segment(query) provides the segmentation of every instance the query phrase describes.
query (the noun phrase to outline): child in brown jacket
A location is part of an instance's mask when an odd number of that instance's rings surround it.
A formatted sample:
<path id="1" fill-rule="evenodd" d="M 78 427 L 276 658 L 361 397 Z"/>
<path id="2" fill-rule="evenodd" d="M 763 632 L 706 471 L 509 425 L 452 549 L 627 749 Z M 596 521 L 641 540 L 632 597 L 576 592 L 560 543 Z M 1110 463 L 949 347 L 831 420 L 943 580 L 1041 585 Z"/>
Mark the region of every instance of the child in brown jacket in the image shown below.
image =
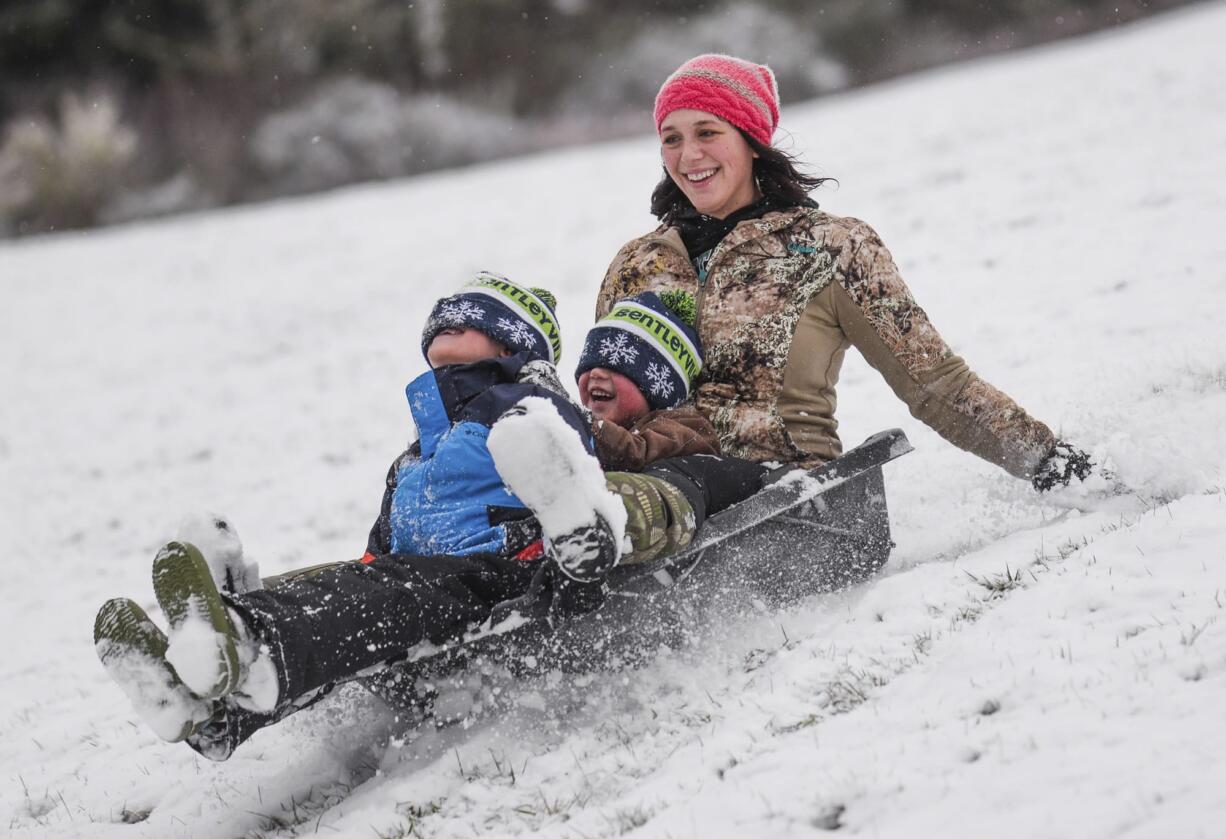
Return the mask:
<path id="1" fill-rule="evenodd" d="M 686 546 L 705 517 L 747 497 L 759 488 L 764 467 L 738 458 L 720 457 L 719 439 L 713 425 L 688 400 L 702 368 L 702 351 L 694 325 L 694 299 L 687 291 L 665 291 L 658 294 L 648 291 L 616 302 L 587 335 L 575 374 L 582 404 L 592 412 L 596 455 L 605 471 L 609 489 L 623 496 L 628 517 L 626 529 L 631 549 L 620 557 L 619 564 L 632 564 L 668 554 Z"/>
<path id="2" fill-rule="evenodd" d="M 694 454 L 720 454 L 715 426 L 686 402 L 702 366 L 701 349 L 692 325 L 693 298 L 686 292 L 645 293 L 617 302 L 607 316 L 599 321 L 587 335 L 575 375 L 582 404 L 592 412 L 597 455 L 606 470 L 641 471 L 649 464 L 666 458 Z"/>

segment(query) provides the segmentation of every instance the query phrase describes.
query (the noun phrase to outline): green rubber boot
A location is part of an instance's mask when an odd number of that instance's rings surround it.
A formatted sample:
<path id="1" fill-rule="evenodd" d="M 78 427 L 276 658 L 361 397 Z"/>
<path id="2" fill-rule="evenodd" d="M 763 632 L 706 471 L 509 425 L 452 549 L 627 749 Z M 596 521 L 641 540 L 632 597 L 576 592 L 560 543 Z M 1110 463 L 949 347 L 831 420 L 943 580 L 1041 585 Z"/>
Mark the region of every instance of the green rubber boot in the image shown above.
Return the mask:
<path id="1" fill-rule="evenodd" d="M 160 738 L 170 742 L 183 741 L 209 719 L 213 711 L 213 704 L 194 696 L 166 660 L 167 637 L 135 602 L 125 598 L 116 598 L 106 602 L 97 614 L 94 627 L 95 652 L 110 676 L 126 693 L 138 713 Z"/>
<path id="2" fill-rule="evenodd" d="M 605 475 L 607 488 L 621 498 L 627 512 L 626 534 L 632 550 L 623 554 L 619 564 L 631 564 L 644 562 L 676 552 L 691 543 L 696 527 L 693 508 L 682 492 L 666 480 L 638 473 L 609 472 Z"/>
<path id="3" fill-rule="evenodd" d="M 189 543 L 171 542 L 162 548 L 154 561 L 152 575 L 154 592 L 170 625 L 170 644 L 167 659 L 190 690 L 202 699 L 218 699 L 232 692 L 241 680 L 241 669 L 238 649 L 239 635 L 231 620 L 206 561 L 198 549 Z"/>

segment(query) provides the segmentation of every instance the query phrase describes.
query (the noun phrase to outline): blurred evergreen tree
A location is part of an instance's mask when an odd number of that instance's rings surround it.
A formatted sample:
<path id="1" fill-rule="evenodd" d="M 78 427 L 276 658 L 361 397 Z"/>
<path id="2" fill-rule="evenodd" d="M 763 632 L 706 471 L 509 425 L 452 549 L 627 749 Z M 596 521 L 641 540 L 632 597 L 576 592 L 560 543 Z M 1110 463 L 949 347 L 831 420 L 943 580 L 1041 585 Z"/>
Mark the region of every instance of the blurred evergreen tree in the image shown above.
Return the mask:
<path id="1" fill-rule="evenodd" d="M 785 97 L 808 96 L 949 61 L 1111 26 L 1192 0 L 655 0 L 325 0 L 0 0 L 0 135 L 22 118 L 55 120 L 65 93 L 114 102 L 123 120 L 139 133 L 141 150 L 129 172 L 132 182 L 151 184 L 177 175 L 188 177 L 209 204 L 276 192 L 276 185 L 259 183 L 250 158 L 252 139 L 270 115 L 308 108 L 314 94 L 342 80 L 358 80 L 384 90 L 392 108 L 422 107 L 423 96 L 441 95 L 458 125 L 482 125 L 478 111 L 507 126 L 538 119 L 549 125 L 531 142 L 575 141 L 638 125 L 663 74 L 696 51 L 764 43 L 755 60 L 775 61 Z"/>

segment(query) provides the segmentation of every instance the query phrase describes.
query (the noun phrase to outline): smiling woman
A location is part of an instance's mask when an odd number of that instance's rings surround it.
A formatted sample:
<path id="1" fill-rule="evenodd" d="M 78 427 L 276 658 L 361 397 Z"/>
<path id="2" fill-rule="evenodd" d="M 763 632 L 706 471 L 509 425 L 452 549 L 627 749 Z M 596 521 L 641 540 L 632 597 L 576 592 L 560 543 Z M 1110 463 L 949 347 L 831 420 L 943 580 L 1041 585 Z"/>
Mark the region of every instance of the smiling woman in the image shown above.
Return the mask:
<path id="1" fill-rule="evenodd" d="M 842 451 L 835 418 L 836 386 L 846 349 L 854 344 L 916 416 L 956 445 L 1032 482 L 1041 491 L 1089 476 L 1093 465 L 1086 454 L 1056 439 L 1052 431 L 1002 392 L 978 377 L 946 344 L 914 299 L 881 240 L 867 223 L 822 212 L 807 194 L 824 180 L 801 172 L 793 159 L 770 144 L 779 120 L 779 97 L 774 75 L 768 67 L 725 55 L 707 54 L 686 62 L 660 87 L 654 111 L 665 175 L 652 193 L 651 210 L 662 226 L 622 247 L 609 267 L 598 297 L 596 315 L 603 318 L 617 300 L 646 291 L 684 290 L 695 295 L 696 327 L 707 361 L 695 388 L 695 405 L 715 424 L 725 453 L 753 460 L 814 465 L 836 458 Z"/>

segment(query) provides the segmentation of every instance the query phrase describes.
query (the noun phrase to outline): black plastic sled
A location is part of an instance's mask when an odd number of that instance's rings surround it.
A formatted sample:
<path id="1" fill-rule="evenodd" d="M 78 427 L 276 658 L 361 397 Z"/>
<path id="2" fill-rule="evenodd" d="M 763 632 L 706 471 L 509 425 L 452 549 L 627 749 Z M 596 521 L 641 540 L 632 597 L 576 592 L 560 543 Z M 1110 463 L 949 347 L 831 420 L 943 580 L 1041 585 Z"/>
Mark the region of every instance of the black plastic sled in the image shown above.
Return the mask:
<path id="1" fill-rule="evenodd" d="M 709 518 L 687 550 L 645 565 L 616 568 L 610 576 L 610 588 L 622 596 L 646 593 L 657 587 L 669 588 L 684 582 L 691 587 L 740 590 L 783 603 L 813 593 L 837 589 L 864 579 L 885 564 L 892 549 L 882 465 L 913 450 L 904 433 L 896 428 L 876 434 L 835 460 L 805 472 L 790 470 L 775 474 L 768 485 L 751 498 Z"/>
<path id="2" fill-rule="evenodd" d="M 522 597 L 499 605 L 485 630 L 429 658 L 399 664 L 368 680 L 367 686 L 395 706 L 423 709 L 440 682 L 473 666 L 493 663 L 520 677 L 561 669 L 571 671 L 632 666 L 652 657 L 661 646 L 682 647 L 711 620 L 738 615 L 750 609 L 777 608 L 813 594 L 837 590 L 869 578 L 887 562 L 892 548 L 882 465 L 913 450 L 901 429 L 880 432 L 838 458 L 808 471 L 790 470 L 774 474 L 773 481 L 752 497 L 707 519 L 689 548 L 667 558 L 614 569 L 597 605 L 557 604 L 574 597 L 574 584 L 545 580 Z"/>

